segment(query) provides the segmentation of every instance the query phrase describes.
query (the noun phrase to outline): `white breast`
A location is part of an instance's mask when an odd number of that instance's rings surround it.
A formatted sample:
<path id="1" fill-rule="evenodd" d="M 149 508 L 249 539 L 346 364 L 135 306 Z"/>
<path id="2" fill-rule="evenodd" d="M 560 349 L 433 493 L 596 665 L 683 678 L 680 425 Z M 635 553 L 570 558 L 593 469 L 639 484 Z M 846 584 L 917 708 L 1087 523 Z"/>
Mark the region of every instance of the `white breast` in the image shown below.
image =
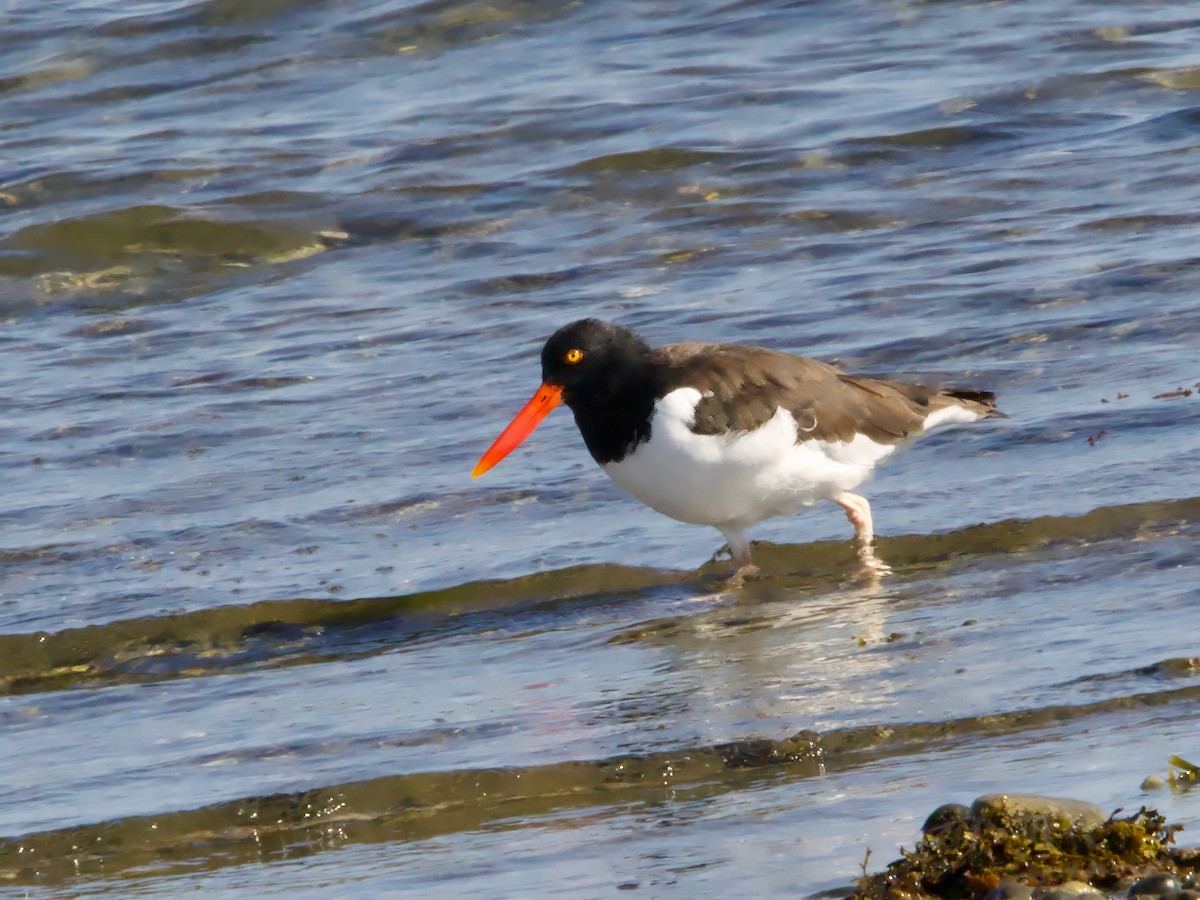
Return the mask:
<path id="1" fill-rule="evenodd" d="M 656 402 L 651 422 L 651 439 L 619 462 L 602 466 L 614 482 L 645 504 L 666 515 L 685 522 L 741 529 L 767 518 L 794 513 L 800 507 L 853 488 L 867 478 L 875 465 L 895 449 L 893 445 L 879 444 L 862 435 L 849 442 L 797 441 L 797 422 L 789 412 L 779 408 L 773 418 L 756 430 L 722 435 L 698 435 L 691 430 L 695 409 L 703 394 L 695 388 L 679 388 Z"/>

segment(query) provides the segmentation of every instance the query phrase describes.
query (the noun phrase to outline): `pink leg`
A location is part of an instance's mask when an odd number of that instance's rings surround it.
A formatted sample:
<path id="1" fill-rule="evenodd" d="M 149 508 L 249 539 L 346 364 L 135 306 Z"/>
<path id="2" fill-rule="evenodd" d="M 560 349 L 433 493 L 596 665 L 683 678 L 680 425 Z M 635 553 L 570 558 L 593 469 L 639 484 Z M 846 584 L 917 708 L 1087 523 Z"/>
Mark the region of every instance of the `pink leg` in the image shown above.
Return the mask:
<path id="1" fill-rule="evenodd" d="M 873 523 L 869 503 L 864 497 L 848 492 L 842 492 L 833 498 L 834 502 L 843 508 L 849 520 L 855 529 L 855 533 L 860 549 L 869 548 L 873 539 Z"/>
<path id="2" fill-rule="evenodd" d="M 865 566 L 880 571 L 890 571 L 889 567 L 875 556 L 872 544 L 874 538 L 872 517 L 869 503 L 865 497 L 849 492 L 842 492 L 831 499 L 845 510 L 849 522 L 854 525 L 859 557 Z"/>
<path id="3" fill-rule="evenodd" d="M 746 578 L 758 574 L 759 570 L 751 561 L 750 543 L 742 531 L 721 529 L 729 544 L 732 558 L 735 568 L 734 574 L 723 584 L 726 589 L 735 590 L 742 588 Z"/>
<path id="4" fill-rule="evenodd" d="M 722 529 L 722 532 L 726 538 L 730 548 L 732 559 L 738 570 L 751 566 L 750 543 L 741 531 L 726 531 Z"/>

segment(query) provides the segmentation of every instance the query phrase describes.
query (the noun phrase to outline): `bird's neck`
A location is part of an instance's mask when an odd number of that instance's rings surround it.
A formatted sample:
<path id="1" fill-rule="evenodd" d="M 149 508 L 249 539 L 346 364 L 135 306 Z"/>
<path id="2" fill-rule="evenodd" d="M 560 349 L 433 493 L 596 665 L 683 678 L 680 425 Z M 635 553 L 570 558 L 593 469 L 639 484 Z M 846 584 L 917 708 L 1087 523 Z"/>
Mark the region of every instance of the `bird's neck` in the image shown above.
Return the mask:
<path id="1" fill-rule="evenodd" d="M 597 463 L 603 465 L 621 461 L 639 445 L 651 438 L 651 423 L 655 403 L 662 392 L 656 372 L 649 366 L 633 377 L 621 380 L 602 394 L 591 393 L 571 398 L 568 402 L 588 450 Z"/>

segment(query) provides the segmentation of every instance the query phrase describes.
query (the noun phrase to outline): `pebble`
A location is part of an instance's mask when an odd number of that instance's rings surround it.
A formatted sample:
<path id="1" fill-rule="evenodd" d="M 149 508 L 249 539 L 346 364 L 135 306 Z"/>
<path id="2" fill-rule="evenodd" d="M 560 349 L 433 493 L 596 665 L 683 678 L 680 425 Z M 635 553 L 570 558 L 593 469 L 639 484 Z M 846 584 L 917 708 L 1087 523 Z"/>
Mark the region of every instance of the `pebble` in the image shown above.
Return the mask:
<path id="1" fill-rule="evenodd" d="M 1104 895 L 1090 884 L 1075 880 L 1055 887 L 1039 888 L 1032 892 L 1032 900 L 1079 900 L 1079 898 L 1099 898 Z"/>
<path id="2" fill-rule="evenodd" d="M 1033 893 L 1032 889 L 1026 885 L 1015 882 L 1004 882 L 994 888 L 985 895 L 984 900 L 1031 900 Z"/>
<path id="3" fill-rule="evenodd" d="M 1180 890 L 1180 883 L 1176 877 L 1168 873 L 1155 873 L 1144 877 L 1135 882 L 1128 890 L 1128 896 L 1133 897 L 1143 895 L 1160 895 Z"/>
<path id="4" fill-rule="evenodd" d="M 1151 774 L 1146 777 L 1141 784 L 1142 791 L 1156 791 L 1162 789 L 1165 783 L 1163 778 L 1157 775 Z"/>
<path id="5" fill-rule="evenodd" d="M 1098 900 L 1107 896 L 1115 898 L 1122 897 L 1161 900 L 1200 900 L 1200 889 L 1190 887 L 1191 876 L 1181 883 L 1176 876 L 1166 873 L 1154 873 L 1143 877 L 1129 887 L 1127 894 L 1106 894 L 1089 884 L 1079 881 L 1070 881 L 1058 886 L 1033 888 L 1015 881 L 1005 881 L 985 895 L 983 900 Z"/>

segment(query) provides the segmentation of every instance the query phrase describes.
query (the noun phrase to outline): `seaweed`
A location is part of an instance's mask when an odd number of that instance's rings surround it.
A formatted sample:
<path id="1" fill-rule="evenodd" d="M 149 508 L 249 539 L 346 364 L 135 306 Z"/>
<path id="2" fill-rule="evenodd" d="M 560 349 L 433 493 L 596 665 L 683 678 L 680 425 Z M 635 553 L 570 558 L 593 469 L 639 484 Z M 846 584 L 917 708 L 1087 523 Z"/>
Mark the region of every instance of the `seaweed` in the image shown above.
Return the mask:
<path id="1" fill-rule="evenodd" d="M 1169 766 L 1173 767 L 1169 772 L 1169 779 L 1173 787 L 1189 788 L 1194 784 L 1200 781 L 1200 767 L 1176 755 L 1172 755 L 1168 760 Z M 1179 769 L 1178 774 L 1173 770 Z"/>
<path id="2" fill-rule="evenodd" d="M 1167 825 L 1161 813 L 1144 807 L 1128 817 L 1117 818 L 1115 813 L 1105 822 L 1093 828 L 1077 828 L 1068 818 L 1045 814 L 1015 813 L 993 808 L 974 815 L 964 807 L 947 806 L 935 812 L 926 825 L 924 838 L 881 872 L 858 879 L 854 897 L 869 900 L 931 896 L 950 898 L 979 898 L 1000 885 L 1002 879 L 1032 886 L 1060 885 L 1068 881 L 1083 881 L 1099 889 L 1112 888 L 1152 870 L 1182 875 L 1200 870 L 1200 852 L 1169 848 L 1181 826 Z"/>

